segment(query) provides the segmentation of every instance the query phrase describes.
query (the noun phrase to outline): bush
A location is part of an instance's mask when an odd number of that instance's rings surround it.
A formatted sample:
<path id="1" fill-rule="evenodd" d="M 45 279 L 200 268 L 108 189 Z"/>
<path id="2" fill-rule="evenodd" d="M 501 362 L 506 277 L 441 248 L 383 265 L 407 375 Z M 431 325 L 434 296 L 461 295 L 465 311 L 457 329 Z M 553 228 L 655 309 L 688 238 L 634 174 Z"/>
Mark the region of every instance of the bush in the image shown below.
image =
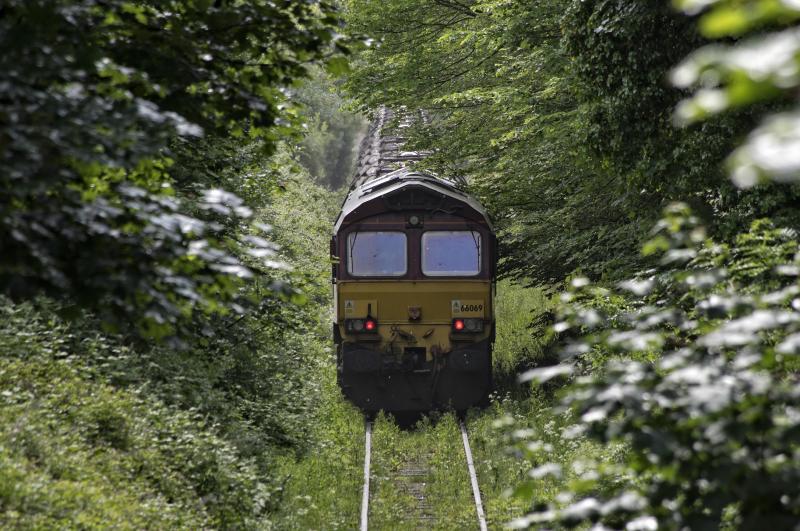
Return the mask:
<path id="1" fill-rule="evenodd" d="M 119 390 L 105 383 L 101 371 L 86 364 L 86 359 L 97 358 L 103 343 L 80 341 L 51 313 L 35 309 L 31 304 L 15 305 L 3 298 L 0 313 L 0 505 L 0 526 L 12 528 L 69 528 L 77 526 L 92 528 L 252 528 L 265 524 L 268 492 L 251 462 L 241 458 L 233 446 L 214 434 L 214 427 L 207 424 L 196 413 L 176 411 L 138 389 Z"/>
<path id="2" fill-rule="evenodd" d="M 593 462 L 582 464 L 583 476 L 570 484 L 557 500 L 515 522 L 519 527 L 557 523 L 570 527 L 589 522 L 602 524 L 603 529 L 716 529 L 727 525 L 742 529 L 790 529 L 800 518 L 800 395 L 797 389 L 798 354 L 800 350 L 800 307 L 796 234 L 759 220 L 731 246 L 708 241 L 685 205 L 676 205 L 667 210 L 645 252 L 662 254 L 661 267 L 609 289 L 594 287 L 577 278 L 564 296 L 556 331 L 578 330 L 580 338 L 565 344 L 563 365 L 529 371 L 527 378 L 542 382 L 568 373 L 576 375 L 560 399 L 560 408 L 572 411 L 576 422 L 568 432 L 572 438 L 581 434 L 604 445 L 623 444 L 628 450 L 614 467 Z M 599 493 L 600 482 L 615 486 Z M 560 473 L 555 465 L 541 473 Z"/>

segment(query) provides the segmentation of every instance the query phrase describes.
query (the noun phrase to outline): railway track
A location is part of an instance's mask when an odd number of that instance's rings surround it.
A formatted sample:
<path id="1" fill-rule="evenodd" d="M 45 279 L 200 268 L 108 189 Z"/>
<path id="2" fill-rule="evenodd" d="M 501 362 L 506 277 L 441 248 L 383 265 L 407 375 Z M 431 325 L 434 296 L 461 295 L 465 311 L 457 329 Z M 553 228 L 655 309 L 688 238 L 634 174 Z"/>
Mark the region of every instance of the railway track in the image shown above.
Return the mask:
<path id="1" fill-rule="evenodd" d="M 400 470 L 398 479 L 402 484 L 402 490 L 409 495 L 417 500 L 417 509 L 420 529 L 430 528 L 436 517 L 431 512 L 425 496 L 425 479 L 430 475 L 425 462 L 410 463 Z M 460 420 L 459 425 L 461 433 L 465 459 L 469 475 L 478 527 L 482 531 L 487 531 L 487 523 L 480 492 L 467 430 L 464 422 Z M 359 530 L 367 531 L 369 526 L 369 515 L 371 475 L 372 441 L 372 423 L 369 419 L 365 421 L 365 442 L 364 475 L 360 521 Z"/>

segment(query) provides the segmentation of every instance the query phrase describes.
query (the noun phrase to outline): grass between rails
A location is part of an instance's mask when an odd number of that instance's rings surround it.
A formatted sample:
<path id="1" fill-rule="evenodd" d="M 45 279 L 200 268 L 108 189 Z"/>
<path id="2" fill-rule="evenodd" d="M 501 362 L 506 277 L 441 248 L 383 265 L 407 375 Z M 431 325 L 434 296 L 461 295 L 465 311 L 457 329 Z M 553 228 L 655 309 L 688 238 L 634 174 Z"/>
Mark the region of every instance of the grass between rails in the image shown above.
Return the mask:
<path id="1" fill-rule="evenodd" d="M 376 420 L 373 442 L 375 450 L 373 473 L 375 487 L 371 502 L 370 524 L 377 529 L 464 529 L 475 525 L 475 514 L 458 423 L 453 414 L 446 414 L 432 420 L 423 418 L 412 430 L 400 430 L 392 419 L 382 416 Z M 422 500 L 417 499 L 413 494 L 421 495 Z"/>
<path id="2" fill-rule="evenodd" d="M 372 494 L 369 519 L 372 529 L 468 529 L 478 527 L 461 439 L 455 417 L 451 414 L 443 414 L 422 421 L 412 430 L 401 430 L 390 417 L 380 416 L 373 425 Z M 544 476 L 536 482 L 538 498 L 554 498 L 567 482 L 576 480 L 580 475 L 573 464 L 581 462 L 581 456 L 605 454 L 612 458 L 613 450 L 600 448 L 581 439 L 571 440 L 563 437 L 563 430 L 571 423 L 569 417 L 554 412 L 549 406 L 550 399 L 541 394 L 535 394 L 523 401 L 510 398 L 495 398 L 489 408 L 470 412 L 467 424 L 485 509 L 490 528 L 497 529 L 529 511 L 530 493 L 522 490 L 519 497 L 511 496 L 513 488 L 525 479 L 530 469 L 549 461 L 550 457 L 538 461 L 510 450 L 516 440 L 525 437 L 531 429 L 556 450 L 566 473 L 561 477 Z M 284 486 L 284 501 L 277 527 L 287 529 L 352 529 L 357 528 L 361 501 L 364 429 L 361 414 L 342 400 L 334 384 L 324 391 L 330 400 L 316 432 L 319 441 L 307 457 L 283 463 L 288 480 Z M 403 481 L 424 481 L 425 508 L 421 514 L 419 503 L 404 486 Z M 427 468 L 428 472 L 422 479 L 403 478 L 403 471 L 417 466 Z M 431 520 L 420 520 L 420 516 L 430 516 Z"/>

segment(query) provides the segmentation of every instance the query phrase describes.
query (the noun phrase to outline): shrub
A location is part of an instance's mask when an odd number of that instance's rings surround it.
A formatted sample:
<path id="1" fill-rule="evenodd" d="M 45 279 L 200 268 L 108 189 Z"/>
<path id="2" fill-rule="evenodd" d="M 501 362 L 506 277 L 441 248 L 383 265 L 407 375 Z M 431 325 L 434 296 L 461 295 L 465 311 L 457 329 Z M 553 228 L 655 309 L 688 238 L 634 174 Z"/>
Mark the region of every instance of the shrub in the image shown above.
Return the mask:
<path id="1" fill-rule="evenodd" d="M 215 429 L 194 413 L 177 411 L 137 388 L 119 390 L 105 383 L 103 373 L 85 362 L 99 355 L 91 350 L 110 348 L 102 342 L 76 341 L 69 328 L 48 312 L 35 310 L 31 304 L 15 305 L 3 298 L 0 313 L 0 509 L 0 526 L 11 528 L 175 528 L 252 528 L 265 524 L 268 492 L 252 463 L 242 458 L 232 445 L 214 434 Z"/>
<path id="2" fill-rule="evenodd" d="M 532 370 L 525 377 L 540 382 L 571 373 L 574 377 L 560 399 L 560 407 L 573 413 L 576 423 L 566 432 L 573 437 L 583 435 L 604 445 L 622 444 L 627 450 L 617 464 L 579 463 L 583 473 L 558 498 L 514 523 L 519 527 L 557 523 L 571 527 L 592 521 L 605 529 L 716 529 L 727 524 L 742 529 L 789 529 L 800 519 L 800 394 L 797 387 L 798 353 L 800 349 L 800 308 L 796 234 L 774 227 L 767 221 L 758 221 L 731 246 L 706 240 L 702 228 L 683 204 L 669 208 L 644 252 L 661 254 L 661 266 L 610 289 L 595 287 L 583 279 L 575 279 L 569 292 L 564 294 L 556 331 L 578 330 L 578 338 L 565 343 L 562 365 Z M 560 473 L 560 466 L 546 465 L 531 472 L 532 477 Z"/>

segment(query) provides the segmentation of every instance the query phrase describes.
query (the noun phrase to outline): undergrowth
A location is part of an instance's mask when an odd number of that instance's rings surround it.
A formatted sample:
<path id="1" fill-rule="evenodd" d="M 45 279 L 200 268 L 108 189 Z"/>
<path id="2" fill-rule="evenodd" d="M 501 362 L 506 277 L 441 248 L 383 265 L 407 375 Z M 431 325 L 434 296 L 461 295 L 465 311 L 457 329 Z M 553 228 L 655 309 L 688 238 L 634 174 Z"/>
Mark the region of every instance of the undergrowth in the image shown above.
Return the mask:
<path id="1" fill-rule="evenodd" d="M 55 316 L 37 309 L 31 304 L 15 305 L 4 298 L 0 312 L 0 528 L 114 528 L 127 529 L 162 528 L 256 527 L 265 522 L 269 491 L 251 462 L 240 459 L 233 445 L 214 434 L 215 429 L 194 412 L 179 412 L 135 388 L 120 389 L 105 383 L 101 372 L 83 363 L 96 346 L 89 343 L 75 347 L 68 328 Z"/>
<path id="2" fill-rule="evenodd" d="M 147 343 L 104 331 L 92 314 L 77 315 L 66 305 L 42 298 L 22 304 L 0 299 L 0 528 L 251 529 L 282 526 L 279 511 L 289 479 L 281 466 L 316 449 L 322 423 L 309 420 L 326 413 L 322 401 L 328 381 L 322 376 L 331 365 L 327 242 L 330 225 L 339 205 L 336 197 L 286 168 L 280 186 L 261 191 L 273 194 L 254 215 L 259 221 L 272 226 L 272 239 L 280 245 L 280 259 L 288 268 L 272 277 L 277 281 L 291 281 L 295 294 L 277 299 L 272 288 L 254 281 L 247 296 L 262 300 L 256 312 L 199 321 L 192 340 L 165 344 Z"/>
<path id="3" fill-rule="evenodd" d="M 538 287 L 526 287 L 506 279 L 498 282 L 495 306 L 496 335 L 493 352 L 493 377 L 495 388 L 505 392 L 519 388 L 517 375 L 531 367 L 549 363 L 546 350 L 545 327 L 550 309 L 554 307 L 551 297 L 545 289 Z"/>

